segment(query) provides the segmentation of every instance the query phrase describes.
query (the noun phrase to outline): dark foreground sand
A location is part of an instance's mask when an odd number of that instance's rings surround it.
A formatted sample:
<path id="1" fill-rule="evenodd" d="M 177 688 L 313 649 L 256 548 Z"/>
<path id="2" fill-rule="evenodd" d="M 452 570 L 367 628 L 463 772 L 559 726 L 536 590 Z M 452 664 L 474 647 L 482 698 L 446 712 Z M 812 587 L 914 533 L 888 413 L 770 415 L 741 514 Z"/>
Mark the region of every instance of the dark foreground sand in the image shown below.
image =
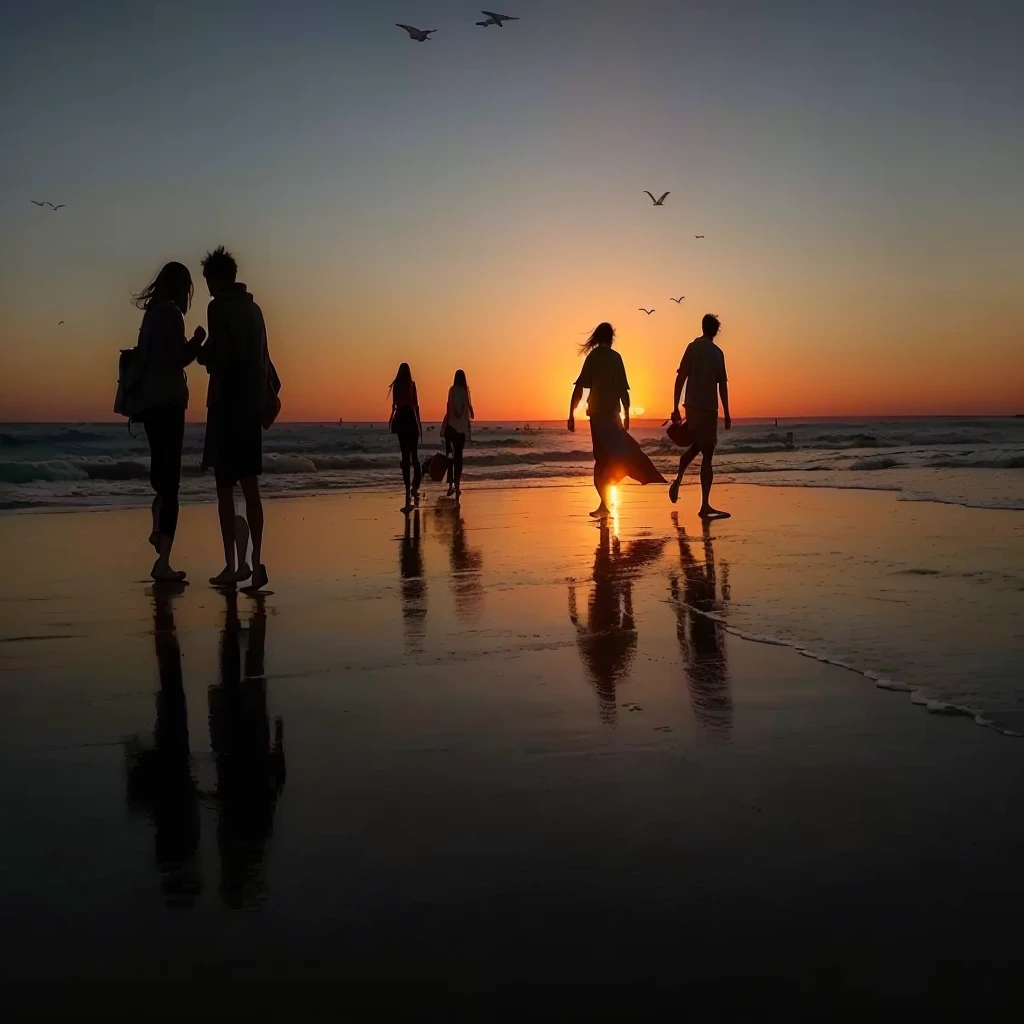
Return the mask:
<path id="1" fill-rule="evenodd" d="M 696 610 L 726 607 L 742 561 L 756 562 L 758 547 L 733 547 L 731 566 L 714 553 L 741 525 L 715 524 L 707 541 L 689 510 L 674 525 L 659 493 L 627 490 L 620 519 L 604 534 L 582 516 L 592 498 L 584 488 L 469 493 L 460 514 L 430 499 L 405 532 L 394 498 L 365 493 L 268 505 L 268 553 L 273 593 L 260 600 L 217 593 L 199 580 L 218 569 L 215 510 L 196 506 L 183 511 L 178 559 L 197 581 L 179 595 L 147 586 L 146 515 L 138 511 L 0 517 L 5 566 L 0 653 L 0 764 L 3 774 L 0 898 L 9 946 L 2 965 L 12 1003 L 146 1017 L 276 1007 L 333 1009 L 332 1016 L 377 1016 L 398 1005 L 432 1018 L 466 999 L 482 1000 L 484 1020 L 518 1000 L 566 993 L 577 1011 L 600 1010 L 612 998 L 638 1010 L 670 994 L 675 1012 L 817 1005 L 833 1016 L 857 1004 L 927 1008 L 1012 1006 L 1021 993 L 1024 829 L 1021 813 L 1023 741 L 924 711 L 856 675 L 730 635 Z M 807 499 L 856 518 L 886 496 L 829 493 Z M 723 488 L 719 498 L 739 511 L 754 488 Z"/>

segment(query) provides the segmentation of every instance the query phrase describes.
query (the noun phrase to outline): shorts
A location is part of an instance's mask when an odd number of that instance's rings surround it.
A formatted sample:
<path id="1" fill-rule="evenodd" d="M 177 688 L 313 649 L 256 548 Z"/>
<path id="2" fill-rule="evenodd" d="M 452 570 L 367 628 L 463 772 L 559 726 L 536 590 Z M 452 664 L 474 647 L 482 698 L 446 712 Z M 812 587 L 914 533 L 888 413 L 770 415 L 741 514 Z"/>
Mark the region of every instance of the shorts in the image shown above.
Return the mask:
<path id="1" fill-rule="evenodd" d="M 713 451 L 717 444 L 718 416 L 718 411 L 693 408 L 686 408 L 686 424 L 689 430 L 692 442 L 700 447 L 702 451 L 709 450 Z"/>
<path id="2" fill-rule="evenodd" d="M 203 459 L 203 468 L 213 467 L 217 485 L 223 487 L 232 486 L 240 480 L 260 475 L 262 471 L 262 427 L 260 414 L 216 404 L 208 409 L 207 423 Z"/>

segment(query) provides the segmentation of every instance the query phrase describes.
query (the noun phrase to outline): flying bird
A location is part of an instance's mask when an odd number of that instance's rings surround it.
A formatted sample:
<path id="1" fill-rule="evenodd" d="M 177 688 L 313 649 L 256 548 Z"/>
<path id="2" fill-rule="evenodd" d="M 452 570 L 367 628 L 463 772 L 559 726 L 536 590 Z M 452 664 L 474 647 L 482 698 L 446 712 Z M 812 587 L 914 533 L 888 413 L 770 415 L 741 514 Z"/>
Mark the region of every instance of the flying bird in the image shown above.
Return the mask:
<path id="1" fill-rule="evenodd" d="M 706 237 L 702 234 L 694 235 L 695 240 L 696 239 L 703 239 Z"/>
<path id="2" fill-rule="evenodd" d="M 503 22 L 513 20 L 521 20 L 516 16 L 509 16 L 483 10 L 480 12 L 487 17 L 487 20 L 475 23 L 481 26 L 497 25 L 499 28 L 503 27 Z"/>
<path id="3" fill-rule="evenodd" d="M 650 191 L 645 190 L 645 194 L 649 196 L 654 206 L 663 206 L 665 198 L 671 193 L 667 191 L 661 195 L 661 197 L 656 199 Z"/>
<path id="4" fill-rule="evenodd" d="M 421 30 L 412 26 L 400 23 L 395 23 L 397 27 L 404 29 L 409 34 L 410 38 L 421 43 L 427 41 L 431 34 L 435 33 L 438 30 Z"/>
<path id="5" fill-rule="evenodd" d="M 41 207 L 48 206 L 54 211 L 64 207 L 67 204 L 59 204 L 55 205 L 51 202 L 45 201 L 38 201 L 32 200 L 31 202 L 35 205 Z"/>
<path id="6" fill-rule="evenodd" d="M 676 302 L 678 304 L 685 299 L 685 296 L 681 296 L 677 298 L 671 297 L 670 297 L 672 301 Z"/>
<path id="7" fill-rule="evenodd" d="M 61 320 L 58 322 L 58 326 L 61 325 L 65 324 L 65 320 Z"/>
<path id="8" fill-rule="evenodd" d="M 648 309 L 641 307 L 637 310 L 644 312 L 648 315 L 649 315 L 655 312 L 655 309 Z"/>

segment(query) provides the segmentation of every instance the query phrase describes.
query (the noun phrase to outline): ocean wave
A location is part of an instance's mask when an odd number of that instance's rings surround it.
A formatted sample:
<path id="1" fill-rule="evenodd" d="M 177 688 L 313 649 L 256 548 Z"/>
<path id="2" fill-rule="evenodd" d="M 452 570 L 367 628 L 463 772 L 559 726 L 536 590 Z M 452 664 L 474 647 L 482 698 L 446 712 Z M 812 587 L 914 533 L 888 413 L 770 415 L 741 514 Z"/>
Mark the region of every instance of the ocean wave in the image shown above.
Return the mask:
<path id="1" fill-rule="evenodd" d="M 955 458 L 943 457 L 930 460 L 926 465 L 927 468 L 980 469 L 1015 469 L 1024 468 L 1024 455 L 1006 455 L 993 458 L 972 459 L 968 456 L 959 459 Z"/>
<path id="2" fill-rule="evenodd" d="M 848 470 L 869 470 L 867 471 L 890 469 L 904 466 L 906 463 L 902 460 L 895 458 L 884 456 L 876 456 L 857 460 L 849 464 L 846 468 Z"/>

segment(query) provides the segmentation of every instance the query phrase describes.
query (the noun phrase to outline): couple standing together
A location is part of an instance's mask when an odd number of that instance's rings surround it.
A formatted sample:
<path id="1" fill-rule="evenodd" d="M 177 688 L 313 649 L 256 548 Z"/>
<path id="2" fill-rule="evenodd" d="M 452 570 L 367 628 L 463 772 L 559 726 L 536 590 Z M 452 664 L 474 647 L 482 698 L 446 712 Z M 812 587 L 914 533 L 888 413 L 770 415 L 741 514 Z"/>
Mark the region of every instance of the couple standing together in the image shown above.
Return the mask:
<path id="1" fill-rule="evenodd" d="M 122 411 L 143 422 L 151 451 L 150 479 L 154 491 L 152 532 L 149 539 L 158 556 L 150 575 L 158 582 L 183 582 L 186 573 L 172 569 L 170 560 L 179 514 L 179 493 L 185 414 L 189 399 L 185 368 L 195 359 L 209 371 L 206 431 L 202 467 L 214 469 L 225 561 L 224 569 L 209 581 L 216 586 L 233 586 L 250 580 L 253 591 L 266 586 L 269 577 L 262 561 L 263 512 L 258 479 L 262 469 L 262 430 L 272 422 L 280 407 L 277 395 L 280 385 L 270 357 L 263 314 L 244 284 L 237 281 L 237 261 L 221 246 L 203 259 L 203 274 L 211 298 L 207 313 L 208 333 L 200 326 L 186 341 L 184 317 L 190 307 L 194 289 L 189 269 L 177 261 L 166 264 L 151 283 L 134 300 L 145 311 Z M 239 484 L 247 507 L 245 520 L 235 515 L 234 487 Z M 251 534 L 252 568 L 246 559 Z"/>
<path id="2" fill-rule="evenodd" d="M 584 389 L 589 389 L 588 409 L 595 462 L 594 483 L 600 498 L 599 506 L 591 514 L 595 519 L 609 516 L 609 489 L 627 475 L 643 484 L 667 482 L 628 432 L 630 423 L 629 385 L 621 356 L 612 349 L 615 332 L 611 324 L 601 323 L 580 349 L 587 356 L 572 393 L 567 425 L 569 432 L 575 431 L 575 411 L 582 398 Z M 717 443 L 718 397 L 721 393 L 725 430 L 732 428 L 724 354 L 714 340 L 721 329 L 718 318 L 709 313 L 702 318 L 702 334 L 687 346 L 676 375 L 670 439 L 686 449 L 680 458 L 677 476 L 669 488 L 669 499 L 675 504 L 684 472 L 699 453 L 703 456 L 700 474 L 702 502 L 699 514 L 702 518 L 724 518 L 729 515 L 710 505 L 710 495 L 713 479 L 713 456 Z M 679 406 L 685 384 L 685 424 L 681 420 Z"/>

